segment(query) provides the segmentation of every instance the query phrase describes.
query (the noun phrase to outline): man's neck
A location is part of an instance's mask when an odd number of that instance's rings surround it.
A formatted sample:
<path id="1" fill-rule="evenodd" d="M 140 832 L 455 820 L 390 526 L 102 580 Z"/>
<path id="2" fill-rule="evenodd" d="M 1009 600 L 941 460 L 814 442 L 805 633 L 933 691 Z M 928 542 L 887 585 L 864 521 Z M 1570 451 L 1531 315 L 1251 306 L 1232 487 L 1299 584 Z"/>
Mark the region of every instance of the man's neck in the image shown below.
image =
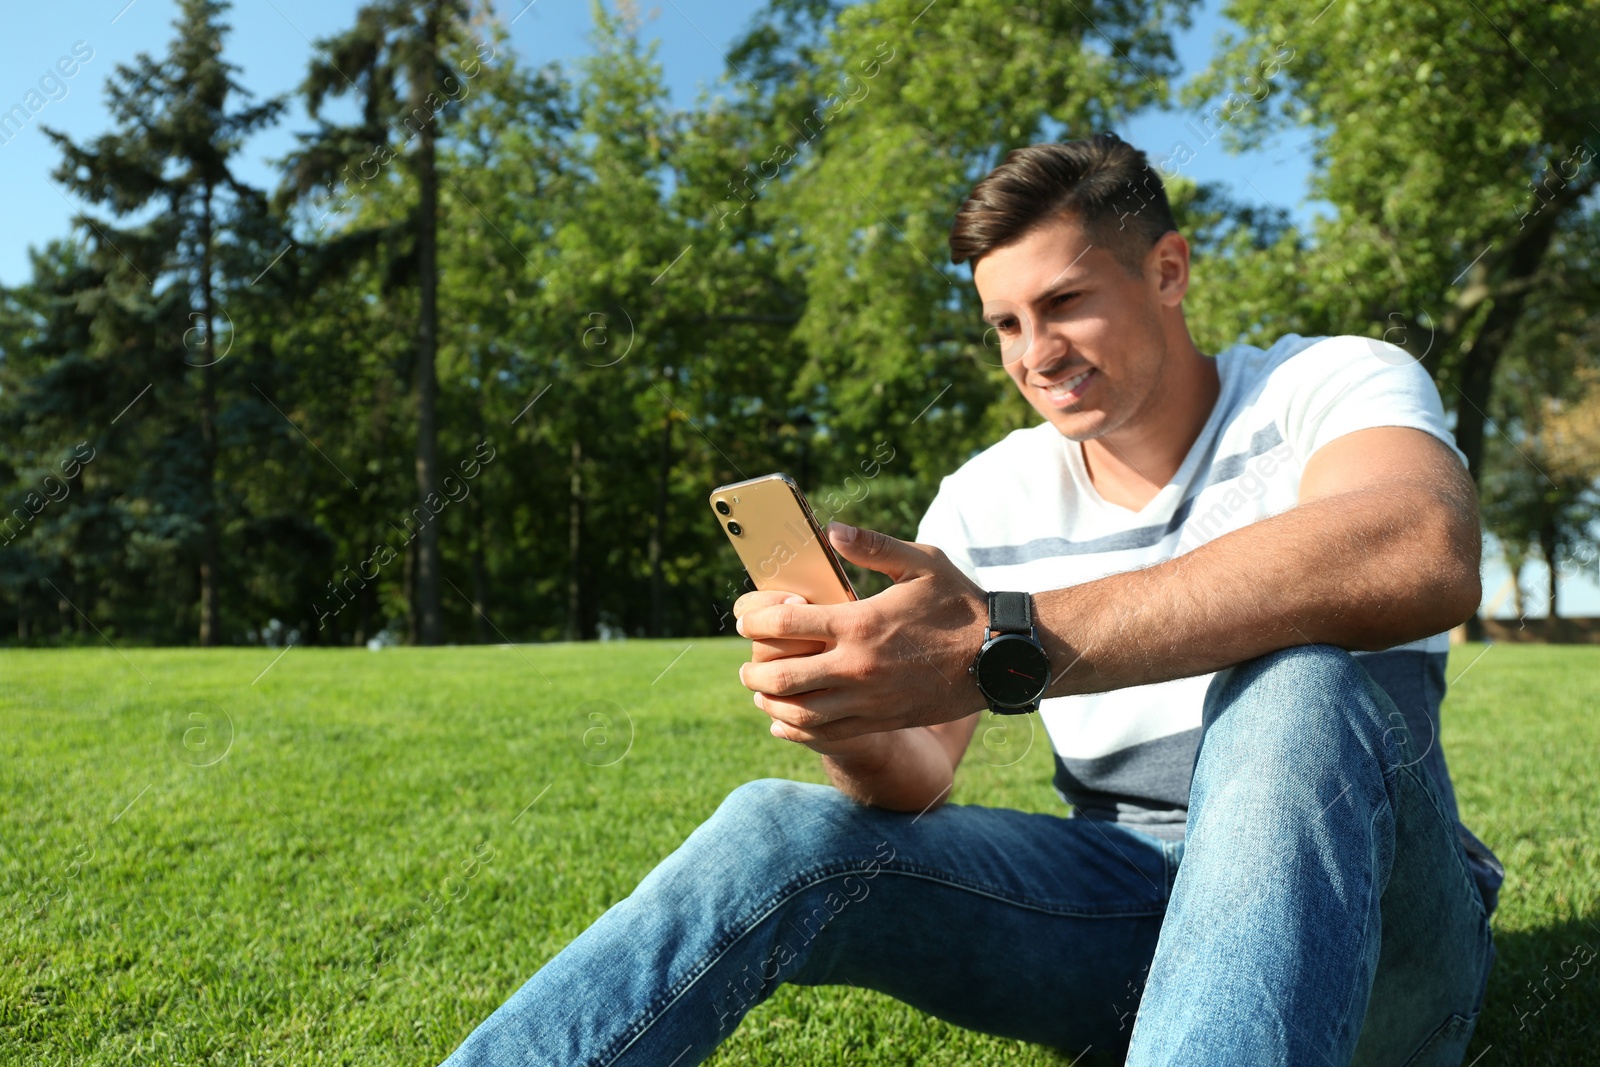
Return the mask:
<path id="1" fill-rule="evenodd" d="M 1190 343 L 1182 356 L 1173 361 L 1160 392 L 1133 420 L 1108 435 L 1082 443 L 1085 467 L 1097 492 L 1108 502 L 1137 511 L 1145 506 L 1172 480 L 1206 423 L 1220 394 L 1220 381 L 1215 361 L 1199 353 Z"/>

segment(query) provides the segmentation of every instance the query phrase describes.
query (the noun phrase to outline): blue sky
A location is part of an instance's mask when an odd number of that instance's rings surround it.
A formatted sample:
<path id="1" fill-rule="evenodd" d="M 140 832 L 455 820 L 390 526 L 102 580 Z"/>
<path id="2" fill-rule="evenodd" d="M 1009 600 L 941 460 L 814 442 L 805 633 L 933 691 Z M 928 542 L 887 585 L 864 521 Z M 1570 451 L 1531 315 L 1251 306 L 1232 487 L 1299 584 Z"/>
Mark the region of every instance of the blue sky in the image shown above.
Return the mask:
<path id="1" fill-rule="evenodd" d="M 29 276 L 27 249 L 67 233 L 77 205 L 49 178 L 60 156 L 39 130 L 45 124 L 81 141 L 109 127 L 102 88 L 113 68 L 143 52 L 164 55 L 177 11 L 174 0 L 83 0 L 72 3 L 14 5 L 6 14 L 6 33 L 0 36 L 0 114 L 17 104 L 39 107 L 19 132 L 0 128 L 0 200 L 5 206 L 0 253 L 0 284 L 18 285 Z M 1241 201 L 1278 206 L 1303 225 L 1317 207 L 1307 200 L 1311 142 L 1302 134 L 1285 135 L 1251 153 L 1230 156 L 1216 141 L 1202 149 L 1186 124 L 1199 116 L 1181 109 L 1138 116 L 1116 132 L 1160 161 L 1182 140 L 1199 149 L 1181 172 L 1197 180 L 1222 182 Z M 226 54 L 241 69 L 237 79 L 260 98 L 291 92 L 304 75 L 315 41 L 350 26 L 360 0 L 244 0 L 228 16 L 233 28 Z M 688 108 L 705 92 L 718 92 L 725 64 L 723 52 L 763 5 L 757 0 L 670 0 L 657 7 L 645 0 L 646 34 L 660 40 L 659 58 L 675 105 Z M 588 53 L 592 22 L 588 0 L 496 0 L 496 10 L 511 27 L 511 46 L 525 63 L 571 62 Z M 294 131 L 309 128 L 303 110 L 293 102 L 287 120 L 251 140 L 244 149 L 241 178 L 269 188 L 278 180 L 270 162 L 292 148 Z M 1193 27 L 1177 36 L 1178 54 L 1187 76 L 1203 68 L 1225 26 L 1218 0 L 1207 0 Z M 1600 612 L 1600 586 L 1572 580 L 1563 588 L 1564 612 Z M 1486 605 L 1505 592 L 1505 568 L 1492 565 L 1485 569 Z M 1526 578 L 1533 589 L 1542 587 L 1543 577 L 1532 568 Z M 1501 595 L 1503 614 L 1510 601 Z"/>
<path id="2" fill-rule="evenodd" d="M 82 141 L 108 127 L 102 88 L 116 64 L 131 62 L 138 53 L 165 54 L 177 8 L 173 0 L 96 0 L 79 3 L 17 5 L 7 16 L 0 43 L 0 113 L 20 103 L 46 79 L 46 89 L 32 100 L 44 104 L 21 131 L 0 145 L 0 201 L 7 205 L 4 240 L 0 242 L 0 284 L 18 284 L 29 276 L 27 249 L 66 233 L 75 207 L 49 177 L 60 155 L 39 130 L 46 124 Z M 234 30 L 225 53 L 241 70 L 238 81 L 261 97 L 291 92 L 303 77 L 315 41 L 351 24 L 359 0 L 246 0 L 228 14 Z M 723 52 L 763 5 L 757 0 L 669 0 L 658 6 L 645 3 L 646 33 L 662 42 L 659 55 L 675 105 L 689 108 L 703 91 L 718 91 L 725 66 Z M 1302 202 L 1308 170 L 1307 141 L 1292 136 L 1264 151 L 1241 157 L 1227 155 L 1215 141 L 1181 169 L 1188 177 L 1225 181 L 1240 199 L 1277 204 L 1302 222 L 1310 213 Z M 526 63 L 570 62 L 587 53 L 591 22 L 589 0 L 498 0 L 496 10 L 511 26 L 513 48 Z M 295 104 L 286 120 L 247 143 L 240 175 L 261 186 L 276 184 L 270 162 L 292 148 L 294 131 L 309 128 L 302 110 Z M 1198 142 L 1183 126 L 1193 113 L 1143 115 L 1117 132 L 1158 159 L 1167 157 L 1176 141 Z M 1222 24 L 1212 5 L 1178 41 L 1186 71 L 1202 67 Z M 53 81 L 58 60 L 72 57 L 74 46 L 93 55 L 68 78 Z"/>

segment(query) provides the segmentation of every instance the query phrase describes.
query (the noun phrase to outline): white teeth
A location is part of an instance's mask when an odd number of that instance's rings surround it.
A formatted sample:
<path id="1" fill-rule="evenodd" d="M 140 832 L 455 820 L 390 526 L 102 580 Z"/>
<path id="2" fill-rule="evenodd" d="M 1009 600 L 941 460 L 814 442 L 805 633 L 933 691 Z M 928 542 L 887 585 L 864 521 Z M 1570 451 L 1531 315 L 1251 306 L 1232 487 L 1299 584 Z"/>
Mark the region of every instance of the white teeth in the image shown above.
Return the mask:
<path id="1" fill-rule="evenodd" d="M 1065 381 L 1048 386 L 1047 389 L 1050 394 L 1057 397 L 1062 397 L 1069 394 L 1093 372 L 1092 368 Z"/>

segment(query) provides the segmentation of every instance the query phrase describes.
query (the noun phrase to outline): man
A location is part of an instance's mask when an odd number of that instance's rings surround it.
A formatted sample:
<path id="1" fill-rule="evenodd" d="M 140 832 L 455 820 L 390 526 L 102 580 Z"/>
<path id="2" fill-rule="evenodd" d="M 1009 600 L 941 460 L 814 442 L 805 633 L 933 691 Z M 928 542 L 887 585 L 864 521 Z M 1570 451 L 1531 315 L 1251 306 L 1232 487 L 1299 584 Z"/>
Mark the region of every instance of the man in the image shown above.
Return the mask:
<path id="1" fill-rule="evenodd" d="M 953 262 L 967 261 L 1013 382 L 1045 422 L 1010 435 L 945 479 L 913 543 L 833 523 L 828 534 L 844 558 L 892 577 L 895 585 L 864 602 L 820 607 L 779 592 L 746 593 L 734 608 L 754 653 L 740 674 L 777 735 L 818 751 L 834 788 L 770 779 L 743 785 L 667 860 L 537 974 L 461 1047 L 450 1063 L 697 1064 L 779 983 L 867 985 L 962 1026 L 1142 1064 L 1459 1063 L 1479 1010 L 1493 951 L 1487 920 L 1502 871 L 1459 821 L 1437 733 L 1447 632 L 1479 604 L 1479 529 L 1474 492 L 1428 376 L 1397 348 L 1359 338 L 1284 338 L 1266 350 L 1237 345 L 1210 359 L 1195 348 L 1183 316 L 1190 253 L 1144 154 L 1105 134 L 1087 141 L 1019 149 L 977 185 L 958 213 L 950 240 Z M 1072 818 L 943 803 L 985 704 L 998 714 L 1039 714 L 1056 754 L 1055 782 Z"/>

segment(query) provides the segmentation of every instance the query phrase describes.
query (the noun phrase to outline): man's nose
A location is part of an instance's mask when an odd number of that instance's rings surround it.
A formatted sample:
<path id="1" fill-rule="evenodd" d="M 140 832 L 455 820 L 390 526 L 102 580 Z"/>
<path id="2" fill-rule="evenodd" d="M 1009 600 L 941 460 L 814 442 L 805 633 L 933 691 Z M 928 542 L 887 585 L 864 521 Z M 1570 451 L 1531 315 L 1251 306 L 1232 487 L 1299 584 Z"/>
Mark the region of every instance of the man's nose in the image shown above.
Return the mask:
<path id="1" fill-rule="evenodd" d="M 1048 321 L 1035 322 L 1025 340 L 1029 343 L 1024 347 L 1019 346 L 1018 356 L 1024 368 L 1031 372 L 1061 364 L 1069 351 L 1070 345 L 1066 337 Z"/>

